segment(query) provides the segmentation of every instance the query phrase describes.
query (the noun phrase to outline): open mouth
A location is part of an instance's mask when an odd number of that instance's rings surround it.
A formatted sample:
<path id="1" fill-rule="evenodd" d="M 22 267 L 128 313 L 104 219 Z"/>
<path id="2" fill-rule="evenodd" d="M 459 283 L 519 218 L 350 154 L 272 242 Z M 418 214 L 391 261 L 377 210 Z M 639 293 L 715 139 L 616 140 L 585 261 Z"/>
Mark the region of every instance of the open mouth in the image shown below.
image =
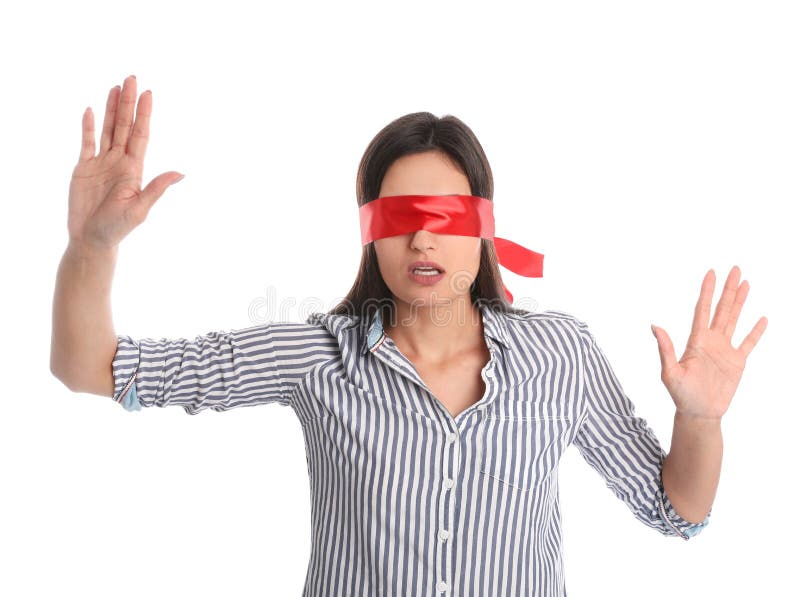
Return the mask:
<path id="1" fill-rule="evenodd" d="M 408 272 L 411 274 L 423 276 L 434 276 L 442 274 L 445 270 L 438 263 L 430 261 L 416 261 L 409 265 Z"/>
<path id="2" fill-rule="evenodd" d="M 412 273 L 416 275 L 431 276 L 439 275 L 444 272 L 436 268 L 430 267 L 419 267 L 411 270 Z"/>
<path id="3" fill-rule="evenodd" d="M 408 268 L 408 275 L 411 280 L 418 284 L 429 286 L 439 283 L 444 277 L 444 269 L 440 267 L 435 262 L 415 262 Z"/>

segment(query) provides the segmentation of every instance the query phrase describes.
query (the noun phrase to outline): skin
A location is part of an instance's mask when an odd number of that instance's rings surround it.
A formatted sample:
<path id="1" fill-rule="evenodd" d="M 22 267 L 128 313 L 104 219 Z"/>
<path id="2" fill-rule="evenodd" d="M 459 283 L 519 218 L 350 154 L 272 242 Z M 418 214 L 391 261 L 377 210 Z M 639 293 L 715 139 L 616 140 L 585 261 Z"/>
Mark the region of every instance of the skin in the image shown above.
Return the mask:
<path id="1" fill-rule="evenodd" d="M 676 408 L 670 454 L 664 459 L 662 476 L 665 490 L 678 514 L 691 522 L 700 523 L 710 510 L 716 494 L 720 473 L 723 448 L 721 421 L 728 409 L 742 376 L 747 358 L 767 328 L 767 318 L 762 315 L 738 347 L 733 346 L 732 337 L 749 290 L 747 279 L 740 283 L 741 269 L 734 265 L 728 275 L 713 317 L 709 323 L 716 274 L 712 268 L 704 276 L 696 305 L 690 334 L 682 357 L 678 360 L 670 337 L 663 328 L 652 326 L 658 347 L 662 367 L 661 380 L 668 390 Z"/>
<path id="2" fill-rule="evenodd" d="M 99 144 L 97 148 L 94 112 L 88 107 L 82 115 L 82 136 L 78 161 L 74 168 L 69 188 L 67 229 L 70 238 L 58 269 L 53 301 L 50 368 L 53 375 L 73 391 L 112 396 L 114 388 L 111 364 L 117 347 L 117 340 L 112 320 L 111 291 L 119 244 L 131 231 L 145 220 L 152 207 L 169 186 L 183 178 L 179 172 L 169 171 L 160 174 L 142 188 L 143 163 L 150 136 L 149 126 L 153 102 L 149 89 L 137 97 L 136 76 L 131 75 L 108 91 Z"/>
<path id="3" fill-rule="evenodd" d="M 393 236 L 374 241 L 380 271 L 394 298 L 397 311 L 396 322 L 384 322 L 384 330 L 406 356 L 417 362 L 432 365 L 443 365 L 468 354 L 484 354 L 486 349 L 480 312 L 470 303 L 469 288 L 479 270 L 481 243 L 480 237 L 438 234 L 423 229 L 412 233 Z M 387 170 L 380 189 L 380 196 L 420 194 L 424 195 L 471 194 L 468 178 L 446 154 L 438 151 L 429 151 L 400 157 Z M 445 269 L 445 277 L 434 286 L 425 286 L 413 281 L 407 274 L 408 266 L 416 260 L 436 262 Z"/>
<path id="4" fill-rule="evenodd" d="M 704 277 L 695 309 L 691 332 L 683 356 L 677 360 L 671 339 L 664 328 L 653 326 L 662 366 L 661 379 L 676 406 L 671 448 L 663 463 L 662 479 L 666 493 L 679 515 L 691 522 L 700 523 L 711 509 L 718 485 L 722 455 L 721 419 L 729 407 L 744 370 L 746 360 L 767 327 L 767 317 L 761 317 L 737 348 L 732 345 L 732 336 L 749 290 L 748 281 L 740 282 L 741 270 L 736 265 L 730 270 L 713 318 L 709 323 L 715 276 L 713 268 Z M 451 379 L 462 379 L 471 371 L 486 360 L 481 317 L 469 301 L 469 286 L 477 274 L 480 255 L 480 238 L 443 234 L 421 230 L 375 241 L 380 271 L 394 297 L 398 314 L 397 325 L 383 327 L 400 349 L 425 373 Z M 387 171 L 380 192 L 381 196 L 411 194 L 471 194 L 467 178 L 446 155 L 433 151 L 401 157 Z M 416 260 L 430 260 L 439 263 L 446 271 L 445 279 L 433 286 L 421 286 L 407 277 L 408 264 Z M 460 362 L 464 368 L 461 372 L 447 373 Z M 467 319 L 457 314 L 470 314 Z"/>
<path id="5" fill-rule="evenodd" d="M 72 390 L 112 396 L 114 385 L 110 366 L 117 344 L 111 317 L 111 285 L 119 242 L 146 218 L 153 205 L 182 176 L 173 170 L 160 174 L 142 189 L 143 163 L 149 136 L 152 94 L 146 90 L 138 99 L 134 75 L 109 91 L 98 152 L 95 142 L 94 112 L 88 107 L 82 117 L 82 148 L 70 182 L 68 220 L 69 244 L 59 268 L 54 296 L 50 370 Z M 767 327 L 767 317 L 761 317 L 738 347 L 733 346 L 732 337 L 749 290 L 749 282 L 740 280 L 741 270 L 736 265 L 730 270 L 713 318 L 709 323 L 715 276 L 713 268 L 704 275 L 687 346 L 679 361 L 665 329 L 653 326 L 662 366 L 661 378 L 676 406 L 671 449 L 663 464 L 663 485 L 678 513 L 689 521 L 700 522 L 712 506 L 718 482 L 722 455 L 721 419 L 728 409 L 741 378 L 748 357 Z M 488 359 L 480 313 L 470 304 L 469 287 L 478 272 L 481 240 L 476 237 L 437 234 L 422 230 L 375 241 L 381 274 L 393 294 L 398 314 L 397 325 L 383 325 L 388 335 L 438 389 L 469 378 Z M 444 153 L 433 151 L 401 157 L 392 164 L 383 180 L 379 195 L 428 194 L 472 194 L 467 177 Z M 446 270 L 446 277 L 435 286 L 420 286 L 407 276 L 408 265 L 415 260 L 434 260 Z M 459 389 L 465 395 L 475 395 L 475 388 Z"/>

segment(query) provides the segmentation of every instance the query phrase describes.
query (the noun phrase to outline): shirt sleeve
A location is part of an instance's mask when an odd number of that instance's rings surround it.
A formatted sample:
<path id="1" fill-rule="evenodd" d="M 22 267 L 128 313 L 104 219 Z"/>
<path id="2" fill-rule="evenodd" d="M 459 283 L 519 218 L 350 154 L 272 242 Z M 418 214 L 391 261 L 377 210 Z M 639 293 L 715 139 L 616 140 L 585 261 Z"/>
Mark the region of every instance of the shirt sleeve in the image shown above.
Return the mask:
<path id="1" fill-rule="evenodd" d="M 208 332 L 193 339 L 144 338 L 136 340 L 126 335 L 117 335 L 118 346 L 111 366 L 115 387 L 113 399 L 129 411 L 139 410 L 143 407 L 179 405 L 190 415 L 206 409 L 220 411 L 275 402 L 284 406 L 291 405 L 294 388 L 312 367 L 336 355 L 338 348 L 334 338 L 322 326 L 290 322 L 272 322 L 237 330 Z"/>
<path id="2" fill-rule="evenodd" d="M 586 414 L 576 435 L 575 443 L 582 456 L 605 480 L 606 484 L 630 509 L 641 522 L 667 536 L 677 536 L 687 540 L 708 526 L 711 510 L 701 523 L 691 523 L 677 514 L 664 489 L 662 477 L 663 463 L 666 456 L 656 436 L 644 419 L 636 415 L 634 405 L 624 392 L 607 359 L 584 322 L 576 318 L 584 364 L 584 395 Z"/>

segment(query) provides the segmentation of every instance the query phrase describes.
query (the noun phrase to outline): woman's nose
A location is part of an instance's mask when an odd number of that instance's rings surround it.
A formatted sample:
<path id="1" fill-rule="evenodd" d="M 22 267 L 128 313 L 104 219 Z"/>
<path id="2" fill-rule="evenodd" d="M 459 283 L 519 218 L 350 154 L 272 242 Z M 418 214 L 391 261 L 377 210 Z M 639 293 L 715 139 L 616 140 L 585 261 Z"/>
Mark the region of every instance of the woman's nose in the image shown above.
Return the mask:
<path id="1" fill-rule="evenodd" d="M 435 246 L 437 234 L 424 229 L 422 229 L 412 233 L 411 246 L 414 248 L 418 248 L 427 249 Z"/>

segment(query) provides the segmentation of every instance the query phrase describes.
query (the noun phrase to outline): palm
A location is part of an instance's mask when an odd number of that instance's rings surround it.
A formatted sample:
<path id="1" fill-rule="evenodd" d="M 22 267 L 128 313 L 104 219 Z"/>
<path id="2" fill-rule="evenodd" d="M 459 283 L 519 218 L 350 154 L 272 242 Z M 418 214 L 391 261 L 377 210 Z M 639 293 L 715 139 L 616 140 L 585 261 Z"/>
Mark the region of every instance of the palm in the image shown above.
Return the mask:
<path id="1" fill-rule="evenodd" d="M 144 158 L 149 138 L 149 126 L 152 109 L 152 97 L 149 90 L 142 94 L 137 106 L 135 77 L 131 76 L 126 79 L 121 90 L 118 85 L 109 91 L 101 136 L 99 152 L 95 155 L 94 117 L 90 108 L 84 112 L 82 127 L 83 132 L 80 156 L 73 172 L 69 193 L 68 229 L 70 237 L 97 247 L 107 248 L 115 246 L 134 228 L 144 220 L 149 210 L 169 185 L 182 178 L 177 173 L 169 172 L 159 175 L 142 190 L 141 186 Z"/>
<path id="2" fill-rule="evenodd" d="M 102 245 L 111 245 L 120 235 L 121 231 L 132 228 L 131 209 L 141 192 L 141 164 L 121 151 L 112 150 L 104 154 L 79 163 L 74 169 L 70 187 L 70 195 L 68 219 L 68 229 L 72 237 L 88 237 Z"/>
<path id="3" fill-rule="evenodd" d="M 736 265 L 731 270 L 716 309 L 713 320 L 709 327 L 709 318 L 715 278 L 713 269 L 709 271 L 703 279 L 700 296 L 696 305 L 692 328 L 685 351 L 680 360 L 676 360 L 672 342 L 664 329 L 654 327 L 662 365 L 661 379 L 669 391 L 678 411 L 687 415 L 705 418 L 718 419 L 727 411 L 742 375 L 747 357 L 766 328 L 767 318 L 762 316 L 738 348 L 733 347 L 731 340 L 740 313 L 749 289 L 748 281 L 739 284 L 740 271 Z"/>

